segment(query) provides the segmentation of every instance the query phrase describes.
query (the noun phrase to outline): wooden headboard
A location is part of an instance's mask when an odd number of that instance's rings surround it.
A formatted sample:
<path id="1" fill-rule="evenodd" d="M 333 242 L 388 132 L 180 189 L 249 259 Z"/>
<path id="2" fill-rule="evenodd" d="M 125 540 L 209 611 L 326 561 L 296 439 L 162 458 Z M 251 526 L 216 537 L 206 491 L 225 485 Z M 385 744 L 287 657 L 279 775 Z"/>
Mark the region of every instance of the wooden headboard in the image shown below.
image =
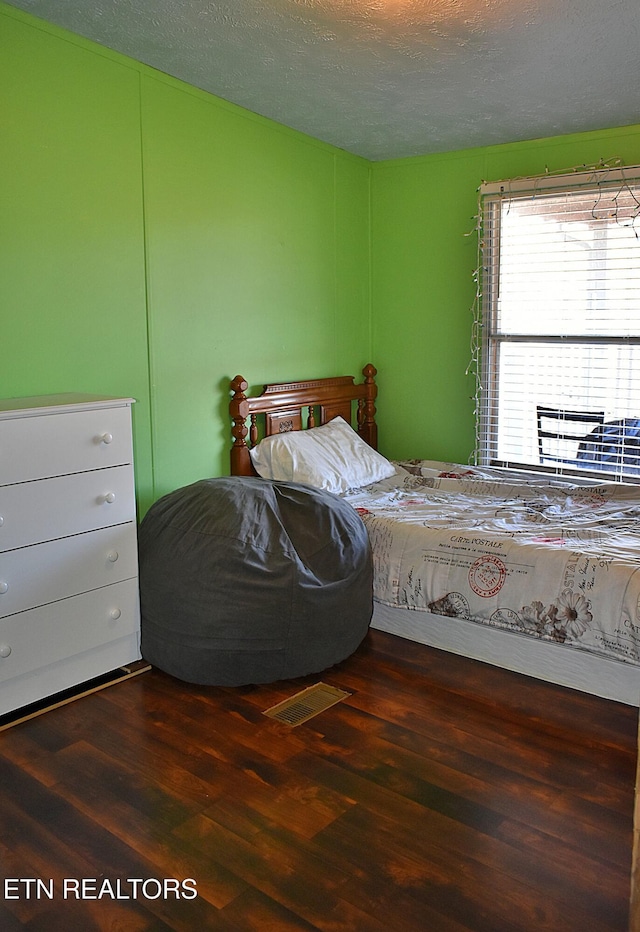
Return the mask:
<path id="1" fill-rule="evenodd" d="M 244 395 L 249 385 L 240 374 L 231 381 L 230 388 L 232 395 L 229 406 L 232 423 L 233 444 L 230 455 L 231 476 L 256 476 L 248 450 L 264 437 L 274 434 L 318 426 L 326 423 L 336 416 L 342 416 L 370 446 L 377 450 L 377 425 L 375 420 L 377 388 L 375 377 L 378 370 L 369 363 L 362 371 L 364 381 L 356 384 L 353 376 L 347 376 L 265 385 L 261 395 L 250 397 Z M 353 402 L 355 402 L 355 424 L 353 416 Z"/>

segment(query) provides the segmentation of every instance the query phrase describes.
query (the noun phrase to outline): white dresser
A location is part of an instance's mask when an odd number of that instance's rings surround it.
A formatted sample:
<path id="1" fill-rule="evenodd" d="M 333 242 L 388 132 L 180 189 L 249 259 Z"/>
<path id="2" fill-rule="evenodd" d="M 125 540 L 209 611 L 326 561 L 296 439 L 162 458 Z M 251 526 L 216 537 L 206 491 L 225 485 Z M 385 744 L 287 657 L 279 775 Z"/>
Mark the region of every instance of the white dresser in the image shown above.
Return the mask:
<path id="1" fill-rule="evenodd" d="M 105 674 L 140 658 L 137 546 L 131 418 L 132 399 L 70 394 L 0 401 L 0 716 Z"/>

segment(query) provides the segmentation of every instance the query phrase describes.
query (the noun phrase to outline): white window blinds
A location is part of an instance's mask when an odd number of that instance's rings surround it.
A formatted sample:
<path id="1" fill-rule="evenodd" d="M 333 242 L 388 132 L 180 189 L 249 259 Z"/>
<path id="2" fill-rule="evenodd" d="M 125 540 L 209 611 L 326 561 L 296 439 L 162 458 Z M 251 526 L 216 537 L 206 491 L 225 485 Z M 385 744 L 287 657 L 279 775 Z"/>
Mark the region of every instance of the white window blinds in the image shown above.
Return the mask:
<path id="1" fill-rule="evenodd" d="M 477 461 L 481 462 L 540 467 L 561 473 L 592 472 L 603 478 L 640 478 L 640 169 L 619 169 L 484 186 L 481 190 L 481 364 Z"/>

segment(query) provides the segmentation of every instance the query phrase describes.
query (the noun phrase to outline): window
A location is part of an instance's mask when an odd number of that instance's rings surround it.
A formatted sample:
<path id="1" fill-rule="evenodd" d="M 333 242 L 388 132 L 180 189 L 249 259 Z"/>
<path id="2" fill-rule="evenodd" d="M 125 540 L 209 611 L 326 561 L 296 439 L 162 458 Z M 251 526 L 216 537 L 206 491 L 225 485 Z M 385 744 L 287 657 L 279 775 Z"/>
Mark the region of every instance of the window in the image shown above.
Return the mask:
<path id="1" fill-rule="evenodd" d="M 477 462 L 542 468 L 561 473 L 597 473 L 600 478 L 640 478 L 640 169 L 615 169 L 482 186 L 481 191 L 481 273 L 479 282 L 481 351 Z"/>

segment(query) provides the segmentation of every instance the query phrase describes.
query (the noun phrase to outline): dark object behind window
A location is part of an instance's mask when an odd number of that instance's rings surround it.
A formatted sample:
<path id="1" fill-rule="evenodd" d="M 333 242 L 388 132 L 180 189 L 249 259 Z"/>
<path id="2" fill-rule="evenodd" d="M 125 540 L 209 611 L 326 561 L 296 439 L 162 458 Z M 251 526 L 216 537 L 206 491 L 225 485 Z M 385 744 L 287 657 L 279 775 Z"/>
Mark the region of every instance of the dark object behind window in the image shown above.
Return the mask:
<path id="1" fill-rule="evenodd" d="M 541 466 L 548 462 L 575 464 L 579 449 L 593 425 L 603 426 L 604 420 L 604 412 L 571 411 L 538 405 L 536 409 L 539 452 Z"/>
<path id="2" fill-rule="evenodd" d="M 640 476 L 640 418 L 624 418 L 598 425 L 579 446 L 577 456 L 579 465 L 613 474 L 617 479 L 624 476 Z"/>

